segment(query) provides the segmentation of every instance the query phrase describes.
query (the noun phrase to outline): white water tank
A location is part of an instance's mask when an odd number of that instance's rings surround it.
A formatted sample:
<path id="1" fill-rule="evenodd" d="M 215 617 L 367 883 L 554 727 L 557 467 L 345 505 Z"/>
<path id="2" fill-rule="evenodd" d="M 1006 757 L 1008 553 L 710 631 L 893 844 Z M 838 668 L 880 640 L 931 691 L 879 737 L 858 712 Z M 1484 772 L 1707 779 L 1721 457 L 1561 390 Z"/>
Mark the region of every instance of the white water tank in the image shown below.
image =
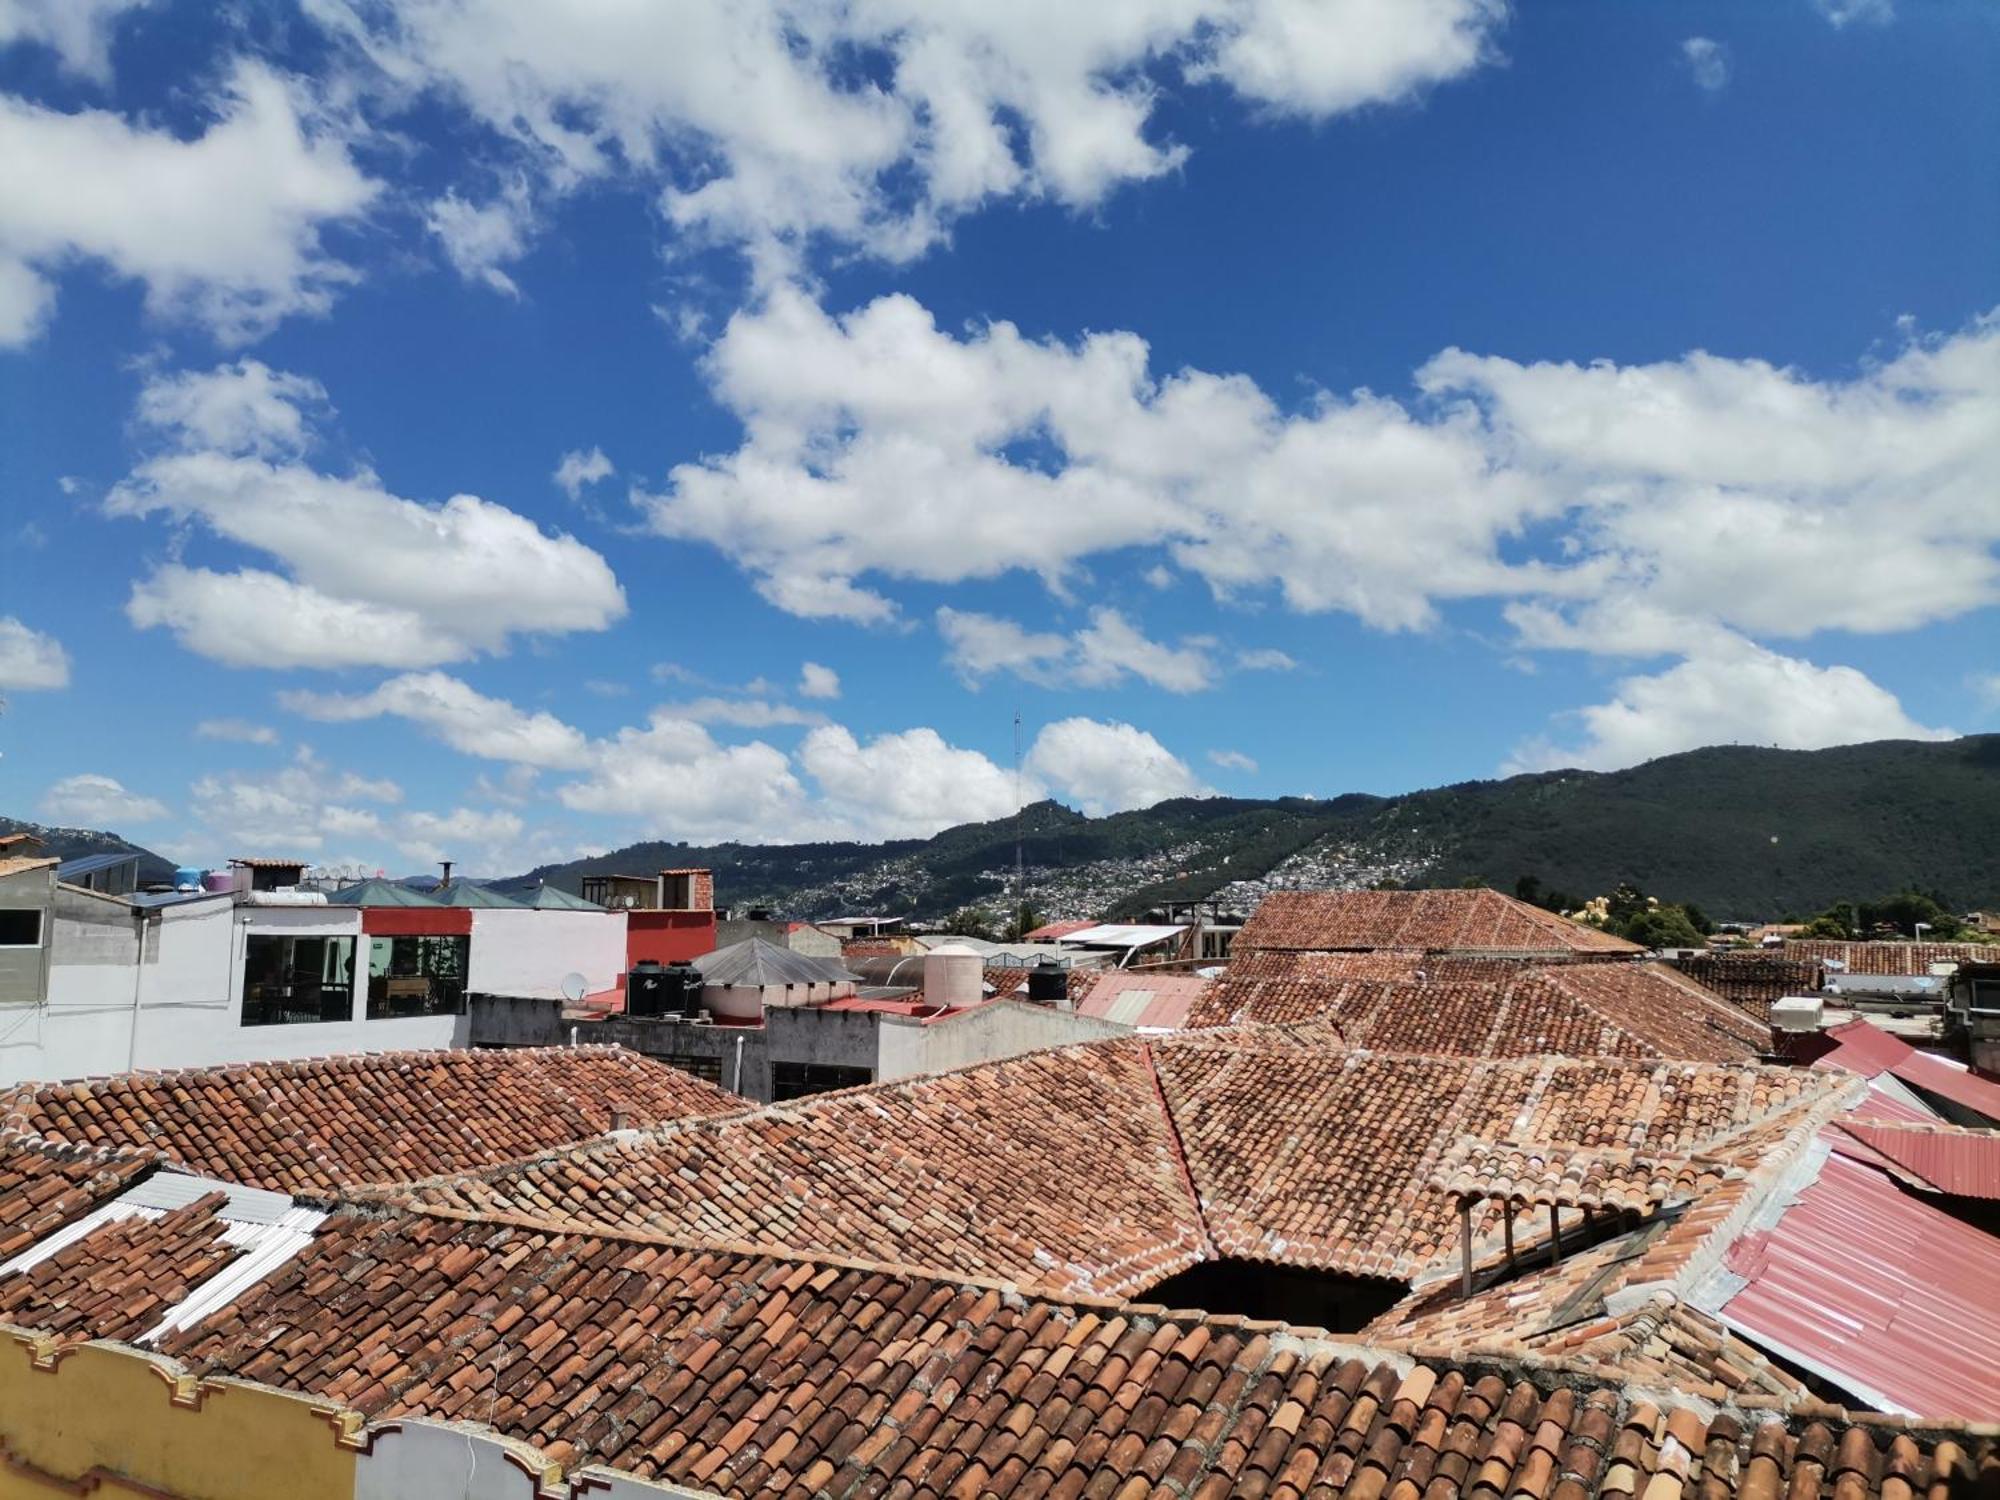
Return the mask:
<path id="1" fill-rule="evenodd" d="M 927 1005 L 960 1008 L 978 1004 L 983 998 L 983 958 L 976 950 L 960 944 L 944 944 L 929 951 L 923 962 L 923 983 L 924 999 Z"/>

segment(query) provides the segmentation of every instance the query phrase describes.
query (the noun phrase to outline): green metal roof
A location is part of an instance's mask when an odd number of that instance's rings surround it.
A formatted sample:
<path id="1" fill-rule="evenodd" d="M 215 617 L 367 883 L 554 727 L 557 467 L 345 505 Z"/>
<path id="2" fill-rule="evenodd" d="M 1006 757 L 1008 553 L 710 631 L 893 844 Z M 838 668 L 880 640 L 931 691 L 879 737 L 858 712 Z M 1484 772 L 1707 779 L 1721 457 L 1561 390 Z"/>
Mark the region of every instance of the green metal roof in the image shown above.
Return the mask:
<path id="1" fill-rule="evenodd" d="M 431 907 L 443 904 L 428 895 L 399 883 L 377 878 L 367 880 L 335 892 L 328 898 L 331 904 L 371 907 L 399 906 L 408 907 Z"/>
<path id="2" fill-rule="evenodd" d="M 455 907 L 476 908 L 504 908 L 519 909 L 523 903 L 478 884 L 463 880 L 457 880 L 434 894 L 442 904 Z"/>
<path id="3" fill-rule="evenodd" d="M 557 887 L 544 884 L 540 886 L 530 895 L 518 898 L 523 905 L 540 909 L 588 911 L 604 911 L 604 907 Z"/>

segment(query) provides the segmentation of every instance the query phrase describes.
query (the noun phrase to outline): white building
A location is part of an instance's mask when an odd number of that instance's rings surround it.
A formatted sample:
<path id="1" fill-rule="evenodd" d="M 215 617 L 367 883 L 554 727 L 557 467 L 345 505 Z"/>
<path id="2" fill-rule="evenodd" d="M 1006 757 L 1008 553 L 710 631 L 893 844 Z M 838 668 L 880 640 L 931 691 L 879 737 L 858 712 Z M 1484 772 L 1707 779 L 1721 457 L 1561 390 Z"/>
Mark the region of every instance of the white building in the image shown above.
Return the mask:
<path id="1" fill-rule="evenodd" d="M 311 1055 L 465 1045 L 467 993 L 476 992 L 558 999 L 581 978 L 588 991 L 613 986 L 627 961 L 624 912 L 432 907 L 428 910 L 328 904 L 323 896 L 287 889 L 245 889 L 115 897 L 57 883 L 53 861 L 15 859 L 0 867 L 0 1084 Z"/>

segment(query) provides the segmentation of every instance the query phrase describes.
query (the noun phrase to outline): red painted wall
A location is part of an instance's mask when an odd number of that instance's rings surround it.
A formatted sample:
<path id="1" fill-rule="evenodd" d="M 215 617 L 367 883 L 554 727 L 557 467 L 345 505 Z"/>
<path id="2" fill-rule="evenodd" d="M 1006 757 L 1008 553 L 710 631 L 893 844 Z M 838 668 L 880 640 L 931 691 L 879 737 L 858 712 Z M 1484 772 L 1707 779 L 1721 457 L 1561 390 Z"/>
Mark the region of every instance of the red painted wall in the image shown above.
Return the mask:
<path id="1" fill-rule="evenodd" d="M 713 911 L 649 910 L 627 911 L 627 969 L 644 960 L 666 963 L 690 960 L 716 949 L 716 919 Z"/>
<path id="2" fill-rule="evenodd" d="M 362 914 L 362 931 L 372 936 L 469 936 L 472 930 L 473 909 L 456 907 L 364 907 Z"/>

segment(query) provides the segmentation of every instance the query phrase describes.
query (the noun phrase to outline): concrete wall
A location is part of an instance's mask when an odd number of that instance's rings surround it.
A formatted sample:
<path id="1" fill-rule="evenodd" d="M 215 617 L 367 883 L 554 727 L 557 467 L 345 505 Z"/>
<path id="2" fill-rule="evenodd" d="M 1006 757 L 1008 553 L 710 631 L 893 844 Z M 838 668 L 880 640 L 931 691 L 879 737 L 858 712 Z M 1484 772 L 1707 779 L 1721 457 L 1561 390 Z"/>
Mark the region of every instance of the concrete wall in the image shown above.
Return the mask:
<path id="1" fill-rule="evenodd" d="M 885 1080 L 937 1072 L 1039 1050 L 1129 1034 L 1132 1029 L 1115 1023 L 1015 1000 L 998 1000 L 929 1024 L 898 1016 L 883 1016 L 878 1077 Z"/>
<path id="2" fill-rule="evenodd" d="M 732 918 L 718 923 L 714 945 L 719 949 L 755 938 L 806 956 L 839 959 L 842 955 L 842 943 L 838 937 L 812 925 L 745 918 Z"/>
<path id="3" fill-rule="evenodd" d="M 561 980 L 571 972 L 584 975 L 588 994 L 611 988 L 626 966 L 627 924 L 626 913 L 531 909 L 472 908 L 468 992 L 562 999 Z"/>
<path id="4" fill-rule="evenodd" d="M 549 1046 L 582 1042 L 622 1045 L 684 1068 L 698 1058 L 722 1086 L 763 1104 L 772 1101 L 774 1065 L 797 1063 L 869 1069 L 880 1082 L 1010 1057 L 1046 1048 L 1130 1034 L 1131 1027 L 1015 1001 L 997 1001 L 928 1026 L 911 1018 L 871 1011 L 831 1011 L 819 1008 L 769 1009 L 762 1026 L 697 1025 L 675 1021 L 612 1017 L 599 1021 L 564 1021 L 559 1003 L 478 995 L 472 1002 L 470 1044 L 477 1046 Z"/>
<path id="5" fill-rule="evenodd" d="M 51 935 L 51 905 L 55 888 L 54 865 L 50 865 L 0 877 L 0 908 L 41 912 L 41 937 L 38 945 L 0 948 L 0 1036 L 5 1034 L 11 1004 L 36 1004 L 45 997 Z"/>
<path id="6" fill-rule="evenodd" d="M 241 1380 L 195 1378 L 169 1360 L 122 1345 L 94 1342 L 62 1351 L 22 1329 L 0 1328 L 0 1500 L 44 1500 L 82 1495 L 151 1497 L 155 1500 L 554 1500 L 659 1500 L 699 1493 L 593 1467 L 567 1473 L 527 1443 L 502 1437 L 486 1427 L 410 1419 L 369 1426 L 358 1413 L 329 1402 Z"/>

